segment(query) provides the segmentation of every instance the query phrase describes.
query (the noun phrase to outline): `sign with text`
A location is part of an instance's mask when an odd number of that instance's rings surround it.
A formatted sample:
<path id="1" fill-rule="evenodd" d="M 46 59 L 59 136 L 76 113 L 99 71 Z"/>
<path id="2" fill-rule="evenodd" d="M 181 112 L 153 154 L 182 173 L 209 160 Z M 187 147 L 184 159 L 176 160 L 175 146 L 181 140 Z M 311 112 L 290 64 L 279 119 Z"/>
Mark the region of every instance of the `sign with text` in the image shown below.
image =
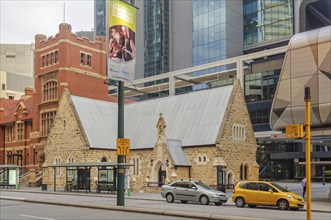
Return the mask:
<path id="1" fill-rule="evenodd" d="M 116 150 L 117 148 L 116 155 L 125 155 L 125 156 L 130 154 L 130 139 L 121 138 L 117 138 L 117 145 Z"/>
<path id="2" fill-rule="evenodd" d="M 109 79 L 127 82 L 132 82 L 134 79 L 135 69 L 136 55 L 135 42 L 136 20 L 136 8 L 126 3 L 119 0 L 109 0 L 108 9 L 107 41 L 107 73 Z"/>

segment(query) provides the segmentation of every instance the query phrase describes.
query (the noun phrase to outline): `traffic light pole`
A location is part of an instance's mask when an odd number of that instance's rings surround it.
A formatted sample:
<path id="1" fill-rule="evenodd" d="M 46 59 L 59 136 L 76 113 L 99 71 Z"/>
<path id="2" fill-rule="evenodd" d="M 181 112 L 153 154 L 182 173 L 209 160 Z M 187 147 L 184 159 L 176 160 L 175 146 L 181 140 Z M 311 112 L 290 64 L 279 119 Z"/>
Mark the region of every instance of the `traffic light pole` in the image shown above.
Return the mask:
<path id="1" fill-rule="evenodd" d="M 117 190 L 117 206 L 124 206 L 124 181 L 125 169 L 123 165 L 119 165 L 125 163 L 125 156 L 123 155 L 118 155 L 117 160 L 118 165 L 117 174 L 118 181 Z M 118 88 L 118 138 L 124 138 L 124 83 L 123 81 L 119 81 Z"/>
<path id="2" fill-rule="evenodd" d="M 311 123 L 310 114 L 310 103 L 311 99 L 310 92 L 310 88 L 306 86 L 305 91 L 305 95 L 304 99 L 306 104 L 305 125 L 306 137 L 306 192 L 306 208 L 306 218 L 307 220 L 311 220 L 311 140 L 310 127 Z"/>

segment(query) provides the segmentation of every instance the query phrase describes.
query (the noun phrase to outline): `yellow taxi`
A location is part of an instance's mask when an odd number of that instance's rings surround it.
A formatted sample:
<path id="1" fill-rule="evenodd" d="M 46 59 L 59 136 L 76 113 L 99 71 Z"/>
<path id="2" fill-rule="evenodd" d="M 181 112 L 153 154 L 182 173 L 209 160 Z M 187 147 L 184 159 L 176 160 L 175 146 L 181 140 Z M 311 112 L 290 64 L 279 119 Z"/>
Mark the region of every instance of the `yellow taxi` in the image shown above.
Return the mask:
<path id="1" fill-rule="evenodd" d="M 237 207 L 243 207 L 247 204 L 249 207 L 254 208 L 258 205 L 275 206 L 282 210 L 286 210 L 289 208 L 293 210 L 297 210 L 304 207 L 304 199 L 298 195 L 294 193 L 289 191 L 281 186 L 275 183 L 263 181 L 246 181 L 244 182 L 240 182 L 235 186 L 232 197 L 232 201 L 236 204 Z"/>

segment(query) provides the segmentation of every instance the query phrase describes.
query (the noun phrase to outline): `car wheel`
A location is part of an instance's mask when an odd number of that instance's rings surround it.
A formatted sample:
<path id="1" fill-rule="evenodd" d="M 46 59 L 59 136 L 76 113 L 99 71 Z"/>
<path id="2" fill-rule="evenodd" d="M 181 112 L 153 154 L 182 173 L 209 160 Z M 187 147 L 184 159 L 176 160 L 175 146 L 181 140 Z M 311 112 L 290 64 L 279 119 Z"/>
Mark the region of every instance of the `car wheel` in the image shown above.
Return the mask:
<path id="1" fill-rule="evenodd" d="M 169 203 L 173 203 L 174 201 L 174 196 L 170 193 L 169 192 L 166 196 L 166 201 Z"/>
<path id="2" fill-rule="evenodd" d="M 220 202 L 215 202 L 214 204 L 217 206 L 221 206 L 223 204 Z"/>
<path id="3" fill-rule="evenodd" d="M 277 204 L 278 208 L 281 210 L 287 210 L 289 207 L 288 201 L 284 199 L 282 199 L 278 201 Z"/>
<path id="4" fill-rule="evenodd" d="M 185 204 L 189 201 L 182 200 L 181 199 L 181 203 Z"/>
<path id="5" fill-rule="evenodd" d="M 257 205 L 247 205 L 251 208 L 256 208 Z"/>
<path id="6" fill-rule="evenodd" d="M 209 203 L 209 198 L 205 195 L 204 195 L 200 197 L 200 201 L 201 205 L 208 205 Z"/>
<path id="7" fill-rule="evenodd" d="M 244 198 L 240 197 L 237 197 L 235 200 L 235 202 L 236 206 L 241 208 L 245 206 L 245 202 Z"/>

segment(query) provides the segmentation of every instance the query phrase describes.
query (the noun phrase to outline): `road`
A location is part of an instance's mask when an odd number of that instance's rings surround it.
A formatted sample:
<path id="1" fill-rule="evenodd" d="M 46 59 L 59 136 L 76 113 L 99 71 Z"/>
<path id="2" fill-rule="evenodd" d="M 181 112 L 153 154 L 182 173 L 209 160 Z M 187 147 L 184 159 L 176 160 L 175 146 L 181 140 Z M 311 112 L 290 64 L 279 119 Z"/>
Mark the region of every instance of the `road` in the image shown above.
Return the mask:
<path id="1" fill-rule="evenodd" d="M 213 205 L 203 206 L 197 203 L 182 204 L 179 202 L 172 203 L 170 204 L 165 201 L 161 200 L 131 199 L 125 199 L 125 207 L 131 207 L 155 210 L 168 210 L 181 212 L 196 213 L 216 214 L 224 216 L 233 216 L 247 218 L 274 219 L 306 219 L 306 212 L 301 210 L 297 211 L 281 211 L 274 207 L 240 208 L 235 207 L 229 198 L 229 204 L 225 204 L 219 207 Z M 110 197 L 101 197 L 89 196 L 88 194 L 72 195 L 47 194 L 37 193 L 29 193 L 10 191 L 1 191 L 1 197 L 13 197 L 32 200 L 51 201 L 56 202 L 80 204 L 103 206 L 104 205 L 116 206 L 116 198 Z M 323 220 L 327 219 L 331 219 L 331 213 L 313 212 L 311 217 L 314 219 L 319 219 Z M 1 200 L 2 203 L 5 200 Z"/>
<path id="2" fill-rule="evenodd" d="M 190 218 L 184 218 L 164 216 L 148 214 L 143 214 L 139 213 L 118 211 L 93 209 L 64 206 L 49 205 L 34 203 L 29 203 L 16 201 L 0 200 L 1 206 L 0 220 L 7 220 L 11 219 L 16 220 L 69 220 L 67 219 L 74 220 L 74 219 L 81 220 L 86 219 L 90 220 L 92 219 L 96 220 L 101 219 L 143 219 L 178 220 L 176 219 L 184 220 Z"/>

